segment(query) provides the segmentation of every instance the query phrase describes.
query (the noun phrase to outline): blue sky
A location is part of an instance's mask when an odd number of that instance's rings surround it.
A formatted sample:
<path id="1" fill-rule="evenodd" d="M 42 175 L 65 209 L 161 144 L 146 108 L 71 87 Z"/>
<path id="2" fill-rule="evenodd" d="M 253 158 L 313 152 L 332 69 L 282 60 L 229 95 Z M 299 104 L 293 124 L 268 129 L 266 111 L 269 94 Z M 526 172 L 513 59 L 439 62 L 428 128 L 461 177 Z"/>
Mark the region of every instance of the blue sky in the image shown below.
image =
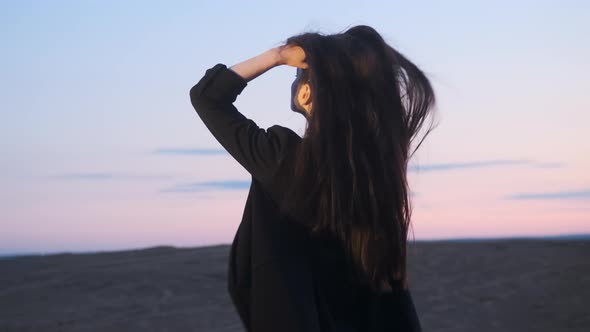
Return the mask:
<path id="1" fill-rule="evenodd" d="M 230 243 L 240 220 L 250 177 L 218 144 L 192 109 L 187 93 L 208 68 L 219 62 L 230 66 L 276 46 L 290 36 L 306 31 L 335 33 L 357 24 L 371 25 L 429 76 L 437 94 L 439 126 L 430 134 L 412 162 L 411 184 L 416 196 L 414 235 L 418 239 L 476 236 L 498 236 L 590 232 L 590 102 L 586 92 L 590 84 L 590 42 L 590 4 L 585 1 L 427 1 L 423 2 L 379 1 L 301 1 L 289 4 L 271 1 L 244 2 L 236 1 L 5 1 L 0 3 L 0 99 L 2 142 L 0 252 L 84 250 L 127 248 L 161 244 L 185 246 Z M 289 90 L 295 68 L 281 66 L 250 82 L 235 104 L 240 111 L 265 129 L 277 123 L 303 134 L 304 118 L 289 110 Z"/>

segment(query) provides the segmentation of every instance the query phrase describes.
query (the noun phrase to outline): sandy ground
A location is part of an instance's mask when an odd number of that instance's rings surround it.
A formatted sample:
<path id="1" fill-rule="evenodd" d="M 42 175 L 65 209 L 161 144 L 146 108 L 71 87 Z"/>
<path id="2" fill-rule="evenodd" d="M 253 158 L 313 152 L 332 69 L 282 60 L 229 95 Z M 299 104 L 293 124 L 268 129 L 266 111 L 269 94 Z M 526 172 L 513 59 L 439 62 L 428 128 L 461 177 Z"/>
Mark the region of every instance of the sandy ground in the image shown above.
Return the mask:
<path id="1" fill-rule="evenodd" d="M 158 247 L 140 250 L 84 254 L 64 254 L 0 259 L 0 331 L 244 331 L 226 291 L 226 268 L 229 246 L 218 246 L 190 248 Z M 590 240 L 495 240 L 480 242 L 418 242 L 410 244 L 409 261 L 410 288 L 425 331 L 590 331 Z"/>

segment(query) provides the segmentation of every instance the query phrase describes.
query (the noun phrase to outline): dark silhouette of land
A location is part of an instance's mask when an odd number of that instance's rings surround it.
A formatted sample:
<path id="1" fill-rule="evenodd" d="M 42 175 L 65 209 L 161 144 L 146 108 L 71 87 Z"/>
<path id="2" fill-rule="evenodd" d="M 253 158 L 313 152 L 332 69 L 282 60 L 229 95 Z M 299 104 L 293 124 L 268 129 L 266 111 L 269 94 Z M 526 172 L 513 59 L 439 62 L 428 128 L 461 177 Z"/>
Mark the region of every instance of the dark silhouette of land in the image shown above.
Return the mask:
<path id="1" fill-rule="evenodd" d="M 28 256 L 0 259 L 0 331 L 244 331 L 226 291 L 226 276 L 229 245 L 207 247 L 179 248 L 163 246 L 137 250 L 95 253 Z M 425 331 L 590 331 L 590 239 L 566 237 L 562 239 L 515 239 L 476 241 L 452 241 L 410 242 L 409 267 L 410 288 Z"/>

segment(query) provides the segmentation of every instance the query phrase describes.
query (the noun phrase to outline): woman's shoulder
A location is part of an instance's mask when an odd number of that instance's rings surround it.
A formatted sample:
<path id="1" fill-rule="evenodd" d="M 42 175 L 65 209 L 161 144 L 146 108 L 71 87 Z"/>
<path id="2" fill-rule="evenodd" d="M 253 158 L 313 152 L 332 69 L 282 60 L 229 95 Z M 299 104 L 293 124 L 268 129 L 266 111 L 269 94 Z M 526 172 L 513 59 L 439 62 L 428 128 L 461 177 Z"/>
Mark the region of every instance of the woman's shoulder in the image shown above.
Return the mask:
<path id="1" fill-rule="evenodd" d="M 267 129 L 267 132 L 274 134 L 280 139 L 284 142 L 295 143 L 301 141 L 302 138 L 294 131 L 291 129 L 287 127 L 275 124 Z"/>

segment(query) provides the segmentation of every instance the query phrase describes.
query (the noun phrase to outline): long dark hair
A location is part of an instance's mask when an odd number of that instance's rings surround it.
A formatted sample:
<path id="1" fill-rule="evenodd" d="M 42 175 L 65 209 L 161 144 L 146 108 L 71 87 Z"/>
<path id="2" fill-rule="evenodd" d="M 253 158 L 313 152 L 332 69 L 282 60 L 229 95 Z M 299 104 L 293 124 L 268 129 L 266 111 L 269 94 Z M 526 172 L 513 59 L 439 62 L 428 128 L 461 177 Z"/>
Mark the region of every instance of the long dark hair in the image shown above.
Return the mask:
<path id="1" fill-rule="evenodd" d="M 408 229 L 410 225 L 412 207 L 407 178 L 408 161 L 432 129 L 432 125 L 410 154 L 410 148 L 435 102 L 435 96 L 429 81 L 420 69 L 392 47 L 388 45 L 377 31 L 367 25 L 357 25 L 341 33 L 326 35 L 315 32 L 306 32 L 288 38 L 285 43 L 303 47 L 308 65 L 300 79 L 309 82 L 311 89 L 312 112 L 308 119 L 303 138 L 297 149 L 294 168 L 294 181 L 281 207 L 285 211 L 314 211 L 311 231 L 315 234 L 326 231 L 335 236 L 348 252 L 361 278 L 373 289 L 378 289 L 379 283 L 393 278 L 407 285 L 406 268 L 406 250 Z"/>

